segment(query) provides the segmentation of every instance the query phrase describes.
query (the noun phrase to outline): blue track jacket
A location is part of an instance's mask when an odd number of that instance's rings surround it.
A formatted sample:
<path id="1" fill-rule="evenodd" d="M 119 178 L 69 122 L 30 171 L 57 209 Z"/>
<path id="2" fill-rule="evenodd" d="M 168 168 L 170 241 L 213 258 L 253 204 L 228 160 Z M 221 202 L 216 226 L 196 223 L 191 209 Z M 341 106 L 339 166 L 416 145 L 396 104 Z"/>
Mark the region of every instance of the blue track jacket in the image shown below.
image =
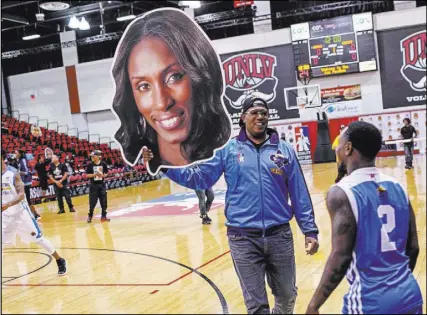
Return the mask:
<path id="1" fill-rule="evenodd" d="M 242 128 L 238 137 L 231 139 L 225 147 L 217 151 L 214 157 L 209 161 L 200 163 L 195 167 L 168 169 L 165 175 L 173 181 L 188 188 L 202 190 L 212 187 L 220 178 L 223 173 L 227 184 L 225 207 L 226 225 L 235 228 L 247 228 L 265 230 L 269 228 L 289 222 L 294 214 L 302 231 L 306 236 L 317 237 L 318 229 L 316 225 L 312 202 L 298 159 L 292 146 L 280 139 L 277 133 L 273 129 L 268 129 L 269 138 L 258 151 L 247 137 L 245 129 Z M 289 197 L 293 206 L 289 205 Z"/>

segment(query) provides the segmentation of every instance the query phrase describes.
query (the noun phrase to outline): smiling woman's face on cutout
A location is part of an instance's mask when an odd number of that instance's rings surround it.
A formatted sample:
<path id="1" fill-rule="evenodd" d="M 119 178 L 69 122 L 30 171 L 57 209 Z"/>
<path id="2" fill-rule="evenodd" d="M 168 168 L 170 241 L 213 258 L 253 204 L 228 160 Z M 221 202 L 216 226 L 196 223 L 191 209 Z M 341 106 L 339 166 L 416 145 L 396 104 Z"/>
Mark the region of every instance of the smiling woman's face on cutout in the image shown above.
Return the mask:
<path id="1" fill-rule="evenodd" d="M 166 43 L 162 40 L 157 38 L 145 38 L 132 49 L 128 62 L 128 73 L 132 88 L 134 97 L 138 110 L 148 123 L 156 132 L 158 136 L 158 141 L 162 140 L 171 144 L 178 144 L 184 141 L 188 138 L 191 125 L 191 120 L 193 107 L 192 102 L 192 91 L 191 80 L 179 63 L 176 56 Z"/>

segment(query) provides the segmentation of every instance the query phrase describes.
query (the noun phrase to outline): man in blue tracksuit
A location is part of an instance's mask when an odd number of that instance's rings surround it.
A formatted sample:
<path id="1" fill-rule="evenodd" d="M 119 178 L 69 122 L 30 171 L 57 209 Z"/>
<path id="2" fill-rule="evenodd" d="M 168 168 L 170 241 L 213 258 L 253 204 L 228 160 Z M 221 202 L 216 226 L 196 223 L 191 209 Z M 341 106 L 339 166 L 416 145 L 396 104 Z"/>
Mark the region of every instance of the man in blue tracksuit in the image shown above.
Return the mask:
<path id="1" fill-rule="evenodd" d="M 234 265 L 241 285 L 248 314 L 271 314 L 267 296 L 265 282 L 265 276 L 275 298 L 274 314 L 289 314 L 293 312 L 297 291 L 295 284 L 296 277 L 293 238 L 289 223 L 294 214 L 300 228 L 305 235 L 306 252 L 312 256 L 318 249 L 317 235 L 318 231 L 315 221 L 312 203 L 299 162 L 291 145 L 280 139 L 276 131 L 267 128 L 269 115 L 267 103 L 262 99 L 247 98 L 243 105 L 243 111 L 240 122 L 241 130 L 239 135 L 231 140 L 223 149 L 217 151 L 213 159 L 193 167 L 167 170 L 166 175 L 173 181 L 188 188 L 202 190 L 212 187 L 224 173 L 227 188 L 225 210 L 228 240 Z M 153 158 L 151 151 L 144 147 L 143 151 L 144 161 L 148 161 Z M 288 203 L 289 197 L 293 206 Z"/>

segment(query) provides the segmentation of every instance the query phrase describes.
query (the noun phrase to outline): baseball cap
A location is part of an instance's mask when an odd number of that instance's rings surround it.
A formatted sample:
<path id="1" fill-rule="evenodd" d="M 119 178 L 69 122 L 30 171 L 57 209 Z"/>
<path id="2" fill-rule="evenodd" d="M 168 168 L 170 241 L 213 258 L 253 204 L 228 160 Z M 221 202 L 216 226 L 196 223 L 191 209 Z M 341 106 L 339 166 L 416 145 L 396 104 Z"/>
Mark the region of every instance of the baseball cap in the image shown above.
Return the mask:
<path id="1" fill-rule="evenodd" d="M 244 100 L 242 106 L 242 113 L 246 113 L 250 108 L 255 107 L 265 107 L 268 111 L 268 105 L 266 101 L 264 99 L 260 98 L 253 98 L 249 97 Z M 239 126 L 242 127 L 243 127 L 244 123 L 241 117 L 239 121 Z"/>
<path id="2" fill-rule="evenodd" d="M 95 150 L 91 152 L 90 156 L 101 156 L 102 154 L 103 153 L 99 150 Z"/>

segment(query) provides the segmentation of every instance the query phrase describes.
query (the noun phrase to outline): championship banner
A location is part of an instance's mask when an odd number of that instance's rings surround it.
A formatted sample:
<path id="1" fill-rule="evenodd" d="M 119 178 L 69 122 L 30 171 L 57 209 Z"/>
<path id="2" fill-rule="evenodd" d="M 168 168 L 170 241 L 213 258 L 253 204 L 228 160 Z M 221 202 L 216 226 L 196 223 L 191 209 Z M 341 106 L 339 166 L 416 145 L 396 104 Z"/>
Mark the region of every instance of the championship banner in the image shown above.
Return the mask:
<path id="1" fill-rule="evenodd" d="M 153 153 L 153 157 L 146 165 L 148 172 L 154 176 L 163 168 L 180 168 L 211 159 L 217 150 L 225 146 L 231 137 L 231 120 L 222 99 L 224 88 L 224 77 L 220 58 L 214 49 L 209 38 L 197 23 L 180 9 L 162 8 L 147 12 L 130 23 L 124 32 L 116 49 L 111 70 L 111 74 L 115 87 L 112 110 L 120 122 L 120 127 L 113 136 L 119 145 L 124 161 L 133 167 L 141 157 L 143 147 L 147 147 Z"/>
<path id="2" fill-rule="evenodd" d="M 299 127 L 295 127 L 295 128 L 296 150 L 300 164 L 312 164 L 311 151 L 311 147 L 309 139 L 309 133 L 308 126 L 301 126 Z"/>
<path id="3" fill-rule="evenodd" d="M 262 98 L 268 103 L 269 109 L 269 121 L 272 122 L 278 120 L 294 118 L 299 118 L 299 114 L 298 110 L 287 110 L 285 104 L 285 96 L 283 92 L 284 88 L 297 86 L 294 65 L 292 59 L 293 50 L 292 45 L 277 46 L 257 49 L 243 52 L 221 55 L 222 65 L 225 78 L 225 91 L 223 100 L 230 116 L 234 127 L 238 127 L 239 120 L 242 112 L 242 104 L 246 98 L 251 97 Z"/>
<path id="4" fill-rule="evenodd" d="M 321 99 L 323 108 L 329 118 L 356 116 L 361 113 L 362 102 L 361 85 L 352 85 L 350 86 L 344 86 L 332 88 L 321 89 Z"/>

